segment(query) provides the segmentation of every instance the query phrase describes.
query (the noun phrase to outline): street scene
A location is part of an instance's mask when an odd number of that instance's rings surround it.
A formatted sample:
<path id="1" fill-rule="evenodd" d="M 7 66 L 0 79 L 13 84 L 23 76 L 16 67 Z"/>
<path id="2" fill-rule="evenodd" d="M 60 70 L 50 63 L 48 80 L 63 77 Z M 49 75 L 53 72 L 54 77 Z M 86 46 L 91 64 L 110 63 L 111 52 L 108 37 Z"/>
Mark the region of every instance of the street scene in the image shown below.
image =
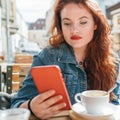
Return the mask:
<path id="1" fill-rule="evenodd" d="M 46 0 L 44 5 L 40 0 L 36 0 L 36 4 L 34 2 L 31 6 L 27 4 L 28 0 L 24 1 L 18 0 L 1 0 L 0 17 L 1 15 L 0 26 L 1 26 L 0 33 L 0 61 L 3 62 L 13 63 L 14 62 L 19 62 L 19 60 L 16 60 L 17 56 L 26 54 L 28 55 L 32 55 L 38 51 L 39 50 L 45 47 L 48 41 L 50 35 L 49 34 L 49 28 L 51 23 L 52 12 L 54 1 L 55 0 L 47 0 L 50 2 L 48 3 Z M 106 0 L 98 0 L 99 3 L 111 26 L 112 30 L 113 39 L 114 39 L 115 48 L 119 51 L 120 45 L 120 17 L 119 13 L 120 14 L 119 10 L 120 4 L 119 0 L 110 1 Z M 41 3 L 43 7 L 44 6 L 48 6 L 45 4 L 49 4 L 49 5 L 44 11 L 44 9 L 39 7 L 40 5 Z M 38 5 L 37 6 L 38 8 L 35 7 L 37 3 Z M 37 15 L 35 17 L 34 13 L 35 14 Z M 21 3 L 24 2 L 24 4 Z"/>

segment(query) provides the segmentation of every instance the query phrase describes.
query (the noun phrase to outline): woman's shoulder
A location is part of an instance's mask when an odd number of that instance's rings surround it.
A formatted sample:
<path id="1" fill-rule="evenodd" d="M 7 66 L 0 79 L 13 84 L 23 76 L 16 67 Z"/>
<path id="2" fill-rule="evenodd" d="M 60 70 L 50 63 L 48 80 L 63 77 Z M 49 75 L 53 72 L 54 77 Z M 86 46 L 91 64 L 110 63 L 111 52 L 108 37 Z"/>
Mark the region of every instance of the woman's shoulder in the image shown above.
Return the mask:
<path id="1" fill-rule="evenodd" d="M 57 46 L 51 46 L 49 45 L 47 46 L 37 53 L 38 55 L 45 54 L 55 54 L 59 53 L 62 49 L 66 47 L 67 46 L 63 43 L 64 44 L 61 44 Z"/>
<path id="2" fill-rule="evenodd" d="M 34 58 L 45 59 L 46 59 L 57 56 L 59 54 L 61 46 L 54 47 L 50 46 L 46 46 L 46 47 L 39 51 L 34 55 Z"/>

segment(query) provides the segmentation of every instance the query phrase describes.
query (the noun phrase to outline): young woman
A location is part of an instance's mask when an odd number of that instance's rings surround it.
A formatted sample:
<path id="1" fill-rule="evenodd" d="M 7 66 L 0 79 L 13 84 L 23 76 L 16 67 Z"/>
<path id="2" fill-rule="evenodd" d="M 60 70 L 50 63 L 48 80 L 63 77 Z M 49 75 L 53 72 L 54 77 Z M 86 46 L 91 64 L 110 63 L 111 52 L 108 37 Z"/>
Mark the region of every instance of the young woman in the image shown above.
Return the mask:
<path id="1" fill-rule="evenodd" d="M 83 91 L 88 89 L 107 90 L 109 89 L 117 83 L 117 88 L 111 94 L 111 101 L 115 104 L 120 104 L 117 100 L 120 94 L 120 86 L 119 65 L 115 57 L 112 55 L 111 50 L 110 28 L 105 17 L 104 16 L 95 0 L 56 0 L 54 11 L 54 18 L 53 24 L 51 28 L 51 32 L 50 45 L 34 56 L 32 66 L 51 65 L 57 65 L 61 68 L 64 79 L 70 98 L 72 104 L 76 103 L 74 99 L 75 94 Z M 22 88 L 18 92 L 14 99 L 13 98 L 11 107 L 19 107 L 28 108 L 28 101 L 31 110 L 35 116 L 42 119 L 46 119 L 51 117 L 57 113 L 66 106 L 66 103 L 62 103 L 55 105 L 55 103 L 62 99 L 62 95 L 51 97 L 56 92 L 53 90 L 46 91 L 45 93 L 39 94 L 31 76 L 29 72 L 25 80 Z M 52 97 L 49 99 L 47 98 Z"/>

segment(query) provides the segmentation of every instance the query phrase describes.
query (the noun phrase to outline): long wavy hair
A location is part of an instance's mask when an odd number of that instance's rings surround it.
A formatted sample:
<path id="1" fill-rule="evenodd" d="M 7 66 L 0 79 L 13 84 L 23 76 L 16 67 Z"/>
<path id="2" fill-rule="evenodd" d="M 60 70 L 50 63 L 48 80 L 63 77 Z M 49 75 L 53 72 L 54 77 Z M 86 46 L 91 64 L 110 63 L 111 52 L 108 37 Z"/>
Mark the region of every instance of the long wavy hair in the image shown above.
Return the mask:
<path id="1" fill-rule="evenodd" d="M 60 14 L 65 5 L 69 3 L 83 4 L 88 10 L 92 15 L 95 23 L 97 25 L 97 29 L 95 30 L 94 35 L 92 41 L 88 44 L 87 51 L 84 63 L 84 68 L 86 72 L 88 81 L 88 89 L 106 90 L 106 91 L 112 87 L 115 84 L 117 77 L 115 61 L 115 59 L 111 53 L 110 48 L 111 39 L 109 38 L 111 29 L 105 17 L 102 13 L 98 4 L 95 0 L 56 0 L 54 11 L 53 25 L 51 27 L 51 35 L 52 35 L 49 40 L 50 44 L 53 46 L 57 46 L 62 43 L 65 42 L 64 37 L 62 33 L 61 24 L 61 18 Z M 111 94 L 111 98 L 112 100 L 115 96 L 112 92 Z"/>

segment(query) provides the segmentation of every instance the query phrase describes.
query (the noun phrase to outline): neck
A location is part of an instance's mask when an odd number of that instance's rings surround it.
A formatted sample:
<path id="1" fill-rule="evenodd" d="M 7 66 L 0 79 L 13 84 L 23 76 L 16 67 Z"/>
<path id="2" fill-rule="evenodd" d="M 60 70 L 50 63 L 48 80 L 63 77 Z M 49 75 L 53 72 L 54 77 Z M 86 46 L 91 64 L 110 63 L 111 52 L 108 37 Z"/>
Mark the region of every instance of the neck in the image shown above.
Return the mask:
<path id="1" fill-rule="evenodd" d="M 79 64 L 80 65 L 82 66 L 83 65 L 83 61 L 80 61 Z"/>
<path id="2" fill-rule="evenodd" d="M 85 58 L 85 50 L 83 49 L 75 49 L 74 52 L 76 60 L 78 63 L 83 63 Z"/>

